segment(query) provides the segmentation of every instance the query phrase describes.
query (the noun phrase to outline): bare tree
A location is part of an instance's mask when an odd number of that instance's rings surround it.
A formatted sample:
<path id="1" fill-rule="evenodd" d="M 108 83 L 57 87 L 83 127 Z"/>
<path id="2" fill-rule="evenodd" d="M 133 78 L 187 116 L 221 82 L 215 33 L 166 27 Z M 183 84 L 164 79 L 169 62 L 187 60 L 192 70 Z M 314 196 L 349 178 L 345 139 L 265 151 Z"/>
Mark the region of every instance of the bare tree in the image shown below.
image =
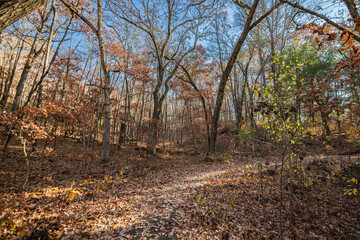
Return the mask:
<path id="1" fill-rule="evenodd" d="M 239 7 L 243 8 L 248 11 L 243 30 L 237 41 L 235 46 L 232 51 L 231 55 L 228 61 L 224 70 L 219 84 L 214 111 L 212 119 L 211 133 L 210 144 L 210 154 L 215 152 L 216 143 L 218 132 L 218 124 L 220 116 L 221 108 L 224 96 L 225 88 L 235 62 L 242 47 L 250 31 L 269 15 L 277 8 L 281 5 L 281 1 L 276 3 L 265 13 L 259 17 L 253 23 L 254 16 L 259 4 L 259 0 L 254 0 L 254 1 L 251 7 L 241 1 L 234 1 Z"/>
<path id="2" fill-rule="evenodd" d="M 154 88 L 152 92 L 153 102 L 152 119 L 150 125 L 151 132 L 150 132 L 147 143 L 148 153 L 155 153 L 158 137 L 158 133 L 162 108 L 163 103 L 169 91 L 169 83 L 177 71 L 182 61 L 189 53 L 195 49 L 198 39 L 202 36 L 198 27 L 205 21 L 210 6 L 201 3 L 195 4 L 187 1 L 175 0 L 158 1 L 144 0 L 136 2 L 131 0 L 123 1 L 119 1 L 111 0 L 113 13 L 120 18 L 133 25 L 145 32 L 149 38 L 156 63 L 157 74 Z M 192 43 L 189 47 L 189 39 L 192 39 Z"/>
<path id="3" fill-rule="evenodd" d="M 104 45 L 103 32 L 103 17 L 102 2 L 101 0 L 97 0 L 97 28 L 86 18 L 82 14 L 78 12 L 76 8 L 71 5 L 70 3 L 65 0 L 60 1 L 65 4 L 69 9 L 88 25 L 95 34 L 98 40 L 99 47 L 100 51 L 100 57 L 101 65 L 104 77 L 104 81 L 105 113 L 104 127 L 105 129 L 103 136 L 103 141 L 102 154 L 104 163 L 109 162 L 110 140 L 110 129 L 111 131 L 110 112 L 110 73 L 107 65 L 105 49 Z"/>

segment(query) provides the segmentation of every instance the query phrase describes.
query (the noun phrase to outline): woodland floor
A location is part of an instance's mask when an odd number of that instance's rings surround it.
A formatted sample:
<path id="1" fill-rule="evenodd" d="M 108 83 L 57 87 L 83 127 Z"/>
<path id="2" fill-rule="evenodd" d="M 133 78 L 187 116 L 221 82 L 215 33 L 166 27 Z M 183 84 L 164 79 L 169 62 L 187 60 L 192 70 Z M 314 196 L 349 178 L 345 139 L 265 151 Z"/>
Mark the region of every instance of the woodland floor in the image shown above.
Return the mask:
<path id="1" fill-rule="evenodd" d="M 286 180 L 281 192 L 279 182 L 280 174 L 275 168 L 276 158 L 268 160 L 262 171 L 262 181 L 259 177 L 258 161 L 262 159 L 249 156 L 236 156 L 225 153 L 212 162 L 205 162 L 203 154 L 179 149 L 174 153 L 164 152 L 148 158 L 144 151 L 130 146 L 117 151 L 113 145 L 110 164 L 100 164 L 100 158 L 89 153 L 83 153 L 80 143 L 65 141 L 59 141 L 56 153 L 47 153 L 43 156 L 33 155 L 29 157 L 31 169 L 30 182 L 26 190 L 21 189 L 25 179 L 25 165 L 21 150 L 13 146 L 6 152 L 0 154 L 0 189 L 2 201 L 0 205 L 0 239 L 201 239 L 278 239 L 281 233 L 285 239 L 360 239 L 360 202 L 359 194 L 343 194 L 348 189 L 359 190 L 359 184 L 349 181 L 360 176 L 359 156 L 345 156 L 315 155 L 306 159 L 306 174 L 299 170 L 299 181 L 293 185 L 293 193 L 289 192 L 290 185 Z M 289 210 L 289 198 L 292 198 L 292 216 Z"/>

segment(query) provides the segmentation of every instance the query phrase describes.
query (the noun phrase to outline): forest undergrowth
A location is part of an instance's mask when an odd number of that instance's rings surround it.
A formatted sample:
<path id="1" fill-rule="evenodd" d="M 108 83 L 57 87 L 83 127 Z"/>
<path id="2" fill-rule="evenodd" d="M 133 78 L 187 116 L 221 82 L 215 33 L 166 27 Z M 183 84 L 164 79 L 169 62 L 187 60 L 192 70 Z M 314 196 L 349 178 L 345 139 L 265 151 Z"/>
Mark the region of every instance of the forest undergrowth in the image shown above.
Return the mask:
<path id="1" fill-rule="evenodd" d="M 287 165 L 281 171 L 279 157 L 271 150 L 266 154 L 220 152 L 212 162 L 207 162 L 204 154 L 186 147 L 162 151 L 155 155 L 149 155 L 141 148 L 130 146 L 118 149 L 114 146 L 111 155 L 112 161 L 107 164 L 102 164 L 100 154 L 84 153 L 81 149 L 81 144 L 63 139 L 58 141 L 56 153 L 49 151 L 42 156 L 34 154 L 29 156 L 30 166 L 29 186 L 25 189 L 22 188 L 26 175 L 26 169 L 21 150 L 13 146 L 1 155 L 0 189 L 1 193 L 1 227 L 0 238 L 5 239 L 277 239 L 281 236 L 285 239 L 357 239 L 360 235 L 359 227 L 360 221 L 359 199 L 358 195 L 360 168 L 358 155 L 339 155 L 336 149 L 321 154 L 315 153 L 305 157 L 301 164 L 296 164 L 291 182 Z"/>
<path id="2" fill-rule="evenodd" d="M 315 1 L 277 0 L 220 1 L 216 0 L 27 0 L 1 0 L 0 5 L 0 239 L 224 239 L 351 239 L 360 239 L 360 206 L 359 201 L 360 155 L 360 1 L 352 0 Z"/>

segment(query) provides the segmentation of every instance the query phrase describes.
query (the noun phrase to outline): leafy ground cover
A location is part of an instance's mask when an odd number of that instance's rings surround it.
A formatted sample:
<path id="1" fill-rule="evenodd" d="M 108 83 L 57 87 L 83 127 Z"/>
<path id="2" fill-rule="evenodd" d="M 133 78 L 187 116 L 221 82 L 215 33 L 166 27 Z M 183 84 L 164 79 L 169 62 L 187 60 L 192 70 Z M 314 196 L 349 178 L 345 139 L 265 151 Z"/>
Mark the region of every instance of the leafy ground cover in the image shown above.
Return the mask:
<path id="1" fill-rule="evenodd" d="M 357 178 L 360 173 L 359 157 L 318 155 L 306 158 L 301 168 L 294 168 L 293 182 L 288 180 L 286 166 L 282 177 L 284 186 L 280 185 L 281 174 L 278 160 L 275 156 L 260 168 L 261 159 L 250 156 L 233 156 L 229 154 L 221 154 L 212 162 L 204 162 L 205 155 L 187 151 L 163 152 L 149 158 L 143 150 L 130 147 L 112 151 L 112 162 L 104 165 L 96 155 L 83 154 L 78 149 L 77 144 L 64 141 L 59 147 L 56 154 L 48 153 L 42 157 L 34 155 L 29 157 L 31 169 L 30 184 L 26 190 L 22 189 L 26 171 L 23 157 L 18 149 L 13 148 L 1 155 L 0 167 L 1 199 L 1 225 L 0 238 L 7 239 L 278 239 L 282 235 L 287 239 L 357 239 L 360 235 L 360 216 Z M 292 209 L 290 212 L 290 198 L 292 202 Z"/>

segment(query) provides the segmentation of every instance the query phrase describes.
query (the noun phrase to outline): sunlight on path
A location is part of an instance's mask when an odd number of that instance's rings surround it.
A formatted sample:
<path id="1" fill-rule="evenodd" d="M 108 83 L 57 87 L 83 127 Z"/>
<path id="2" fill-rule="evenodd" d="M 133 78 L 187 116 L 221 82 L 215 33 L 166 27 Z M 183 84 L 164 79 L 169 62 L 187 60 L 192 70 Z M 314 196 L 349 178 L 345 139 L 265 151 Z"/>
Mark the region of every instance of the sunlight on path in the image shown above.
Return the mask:
<path id="1" fill-rule="evenodd" d="M 195 194 L 196 189 L 203 187 L 207 183 L 209 179 L 216 178 L 216 176 L 223 174 L 230 170 L 236 169 L 244 165 L 243 163 L 236 163 L 231 165 L 225 162 L 218 162 L 220 163 L 206 164 L 199 164 L 196 168 L 192 167 L 183 169 L 181 172 L 177 171 L 176 178 L 165 184 L 160 184 L 151 188 L 141 190 L 141 197 L 137 196 L 133 199 L 138 203 L 136 211 L 131 212 L 136 220 L 131 227 L 130 225 L 123 236 L 127 239 L 177 239 L 175 235 L 176 229 L 176 225 L 175 220 L 183 216 L 182 207 L 185 207 L 186 202 L 185 202 L 188 197 Z"/>

